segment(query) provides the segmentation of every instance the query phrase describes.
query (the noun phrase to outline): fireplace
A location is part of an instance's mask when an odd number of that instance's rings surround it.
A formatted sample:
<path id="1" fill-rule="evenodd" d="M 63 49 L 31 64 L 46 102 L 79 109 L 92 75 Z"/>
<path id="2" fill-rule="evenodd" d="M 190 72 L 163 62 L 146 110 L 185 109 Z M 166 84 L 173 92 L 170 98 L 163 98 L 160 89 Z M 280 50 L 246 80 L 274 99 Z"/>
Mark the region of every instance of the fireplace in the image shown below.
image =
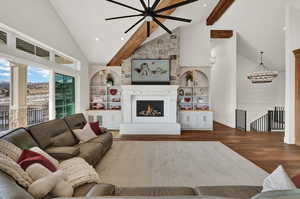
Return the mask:
<path id="1" fill-rule="evenodd" d="M 160 100 L 138 100 L 136 101 L 137 105 L 136 111 L 136 116 L 139 117 L 164 117 L 164 101 Z"/>

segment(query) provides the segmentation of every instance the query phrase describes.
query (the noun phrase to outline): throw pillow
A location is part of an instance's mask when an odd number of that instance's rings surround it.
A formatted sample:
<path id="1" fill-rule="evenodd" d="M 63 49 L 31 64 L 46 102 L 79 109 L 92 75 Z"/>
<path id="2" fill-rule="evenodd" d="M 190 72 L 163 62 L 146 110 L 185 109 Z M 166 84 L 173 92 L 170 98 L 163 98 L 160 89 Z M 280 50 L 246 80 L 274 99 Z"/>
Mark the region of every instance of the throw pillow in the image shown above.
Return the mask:
<path id="1" fill-rule="evenodd" d="M 42 155 L 33 151 L 27 150 L 23 150 L 23 151 L 20 157 L 17 162 L 21 167 L 25 170 L 31 165 L 35 163 L 37 163 L 41 164 L 50 170 L 50 171 L 55 172 L 57 169 L 49 160 Z"/>
<path id="2" fill-rule="evenodd" d="M 90 127 L 90 125 L 88 124 L 82 129 L 77 129 L 73 130 L 74 133 L 78 140 L 82 143 L 86 142 L 97 137 L 96 135 Z"/>
<path id="3" fill-rule="evenodd" d="M 64 175 L 62 171 L 58 171 L 54 173 L 53 173 L 38 180 L 37 180 L 30 185 L 28 189 L 28 192 L 34 196 L 35 198 L 39 199 L 44 197 L 54 189 L 57 183 L 58 183 L 63 179 L 63 175 Z"/>
<path id="4" fill-rule="evenodd" d="M 38 153 L 46 158 L 57 168 L 59 165 L 59 161 L 54 158 L 44 151 L 38 147 L 34 147 L 30 149 L 30 151 L 34 151 L 34 152 Z"/>
<path id="5" fill-rule="evenodd" d="M 0 153 L 4 154 L 12 159 L 16 162 L 17 162 L 17 161 L 20 156 L 22 152 L 22 149 L 19 148 L 15 145 L 5 140 L 1 139 L 0 140 Z"/>
<path id="6" fill-rule="evenodd" d="M 82 158 L 77 157 L 79 158 L 74 158 L 63 161 L 60 163 L 59 170 L 63 170 L 66 175 L 67 179 L 67 181 L 74 187 L 72 188 L 76 188 L 82 185 L 90 183 L 100 183 L 100 179 L 98 174 L 95 169 L 91 166 Z"/>
<path id="7" fill-rule="evenodd" d="M 96 135 L 101 135 L 103 133 L 99 126 L 99 121 L 95 122 L 90 122 L 89 124 L 91 128 Z"/>
<path id="8" fill-rule="evenodd" d="M 300 174 L 297 175 L 292 178 L 292 180 L 293 182 L 298 189 L 300 189 Z"/>
<path id="9" fill-rule="evenodd" d="M 0 170 L 1 170 L 10 176 L 14 179 L 15 179 L 17 183 L 21 185 L 22 187 L 27 188 L 32 182 L 32 180 L 26 172 L 12 159 L 4 154 L 1 154 L 0 152 Z"/>
<path id="10" fill-rule="evenodd" d="M 263 190 L 262 192 L 272 191 L 281 190 L 285 190 L 296 189 L 296 187 L 291 180 L 288 175 L 285 171 L 283 167 L 281 165 L 275 170 L 274 170 L 272 174 L 271 174 L 266 178 L 265 179 L 263 183 Z"/>
<path id="11" fill-rule="evenodd" d="M 74 190 L 71 184 L 66 181 L 66 178 L 65 173 L 62 177 L 64 178 L 62 179 L 61 179 L 51 191 L 51 195 L 52 195 L 55 197 L 70 197 L 73 195 L 74 191 Z M 33 180 L 34 181 L 36 181 L 43 178 L 48 176 L 52 174 L 52 172 L 42 165 L 40 164 L 33 164 L 26 169 L 26 171 Z"/>

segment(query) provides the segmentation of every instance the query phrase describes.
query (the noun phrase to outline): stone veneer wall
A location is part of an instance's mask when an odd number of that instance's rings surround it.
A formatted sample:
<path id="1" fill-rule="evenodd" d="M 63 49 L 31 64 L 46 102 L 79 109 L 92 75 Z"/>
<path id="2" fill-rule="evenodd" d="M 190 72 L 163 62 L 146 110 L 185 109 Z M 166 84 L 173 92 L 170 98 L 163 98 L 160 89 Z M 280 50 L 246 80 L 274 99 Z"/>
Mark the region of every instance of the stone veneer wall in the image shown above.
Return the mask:
<path id="1" fill-rule="evenodd" d="M 131 85 L 131 59 L 171 59 L 171 84 L 174 85 L 178 84 L 178 76 L 180 72 L 180 29 L 175 29 L 172 35 L 167 33 L 151 41 L 146 43 L 136 50 L 136 51 L 132 56 L 127 59 L 123 61 L 122 68 L 122 85 Z"/>

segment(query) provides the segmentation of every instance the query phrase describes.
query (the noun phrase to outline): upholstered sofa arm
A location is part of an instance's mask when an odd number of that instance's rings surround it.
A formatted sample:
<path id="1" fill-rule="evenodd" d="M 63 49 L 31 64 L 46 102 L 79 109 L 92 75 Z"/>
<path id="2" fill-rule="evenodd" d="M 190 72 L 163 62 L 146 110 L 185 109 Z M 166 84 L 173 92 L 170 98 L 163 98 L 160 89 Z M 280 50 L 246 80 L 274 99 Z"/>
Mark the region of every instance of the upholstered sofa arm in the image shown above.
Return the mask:
<path id="1" fill-rule="evenodd" d="M 105 184 L 101 183 L 103 184 L 97 184 L 87 193 L 86 197 L 90 197 L 105 196 L 114 196 L 115 192 L 115 186 L 111 184 Z"/>
<path id="2" fill-rule="evenodd" d="M 202 197 L 211 196 L 226 197 L 231 198 L 248 199 L 256 195 L 262 191 L 262 187 L 258 186 L 203 186 L 201 187 L 196 187 L 195 190 L 196 194 Z"/>
<path id="3" fill-rule="evenodd" d="M 75 157 L 80 153 L 80 149 L 75 147 L 50 147 L 46 149 L 47 154 L 48 153 L 55 158 L 59 160 L 64 160 L 69 159 Z"/>

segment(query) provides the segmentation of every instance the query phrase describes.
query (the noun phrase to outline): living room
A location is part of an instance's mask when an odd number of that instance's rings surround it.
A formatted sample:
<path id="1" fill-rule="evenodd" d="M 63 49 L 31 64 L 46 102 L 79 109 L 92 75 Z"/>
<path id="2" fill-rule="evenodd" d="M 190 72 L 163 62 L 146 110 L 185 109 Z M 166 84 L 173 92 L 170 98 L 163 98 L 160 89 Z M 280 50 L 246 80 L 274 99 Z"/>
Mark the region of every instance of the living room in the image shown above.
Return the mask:
<path id="1" fill-rule="evenodd" d="M 0 197 L 9 199 L 20 198 L 28 199 L 39 198 L 150 198 L 234 198 L 238 199 L 283 198 L 299 198 L 300 176 L 300 140 L 298 106 L 298 68 L 300 57 L 299 23 L 300 5 L 297 0 L 254 0 L 250 1 L 232 0 L 108 0 L 102 1 L 62 0 L 2 0 L 0 13 Z"/>

